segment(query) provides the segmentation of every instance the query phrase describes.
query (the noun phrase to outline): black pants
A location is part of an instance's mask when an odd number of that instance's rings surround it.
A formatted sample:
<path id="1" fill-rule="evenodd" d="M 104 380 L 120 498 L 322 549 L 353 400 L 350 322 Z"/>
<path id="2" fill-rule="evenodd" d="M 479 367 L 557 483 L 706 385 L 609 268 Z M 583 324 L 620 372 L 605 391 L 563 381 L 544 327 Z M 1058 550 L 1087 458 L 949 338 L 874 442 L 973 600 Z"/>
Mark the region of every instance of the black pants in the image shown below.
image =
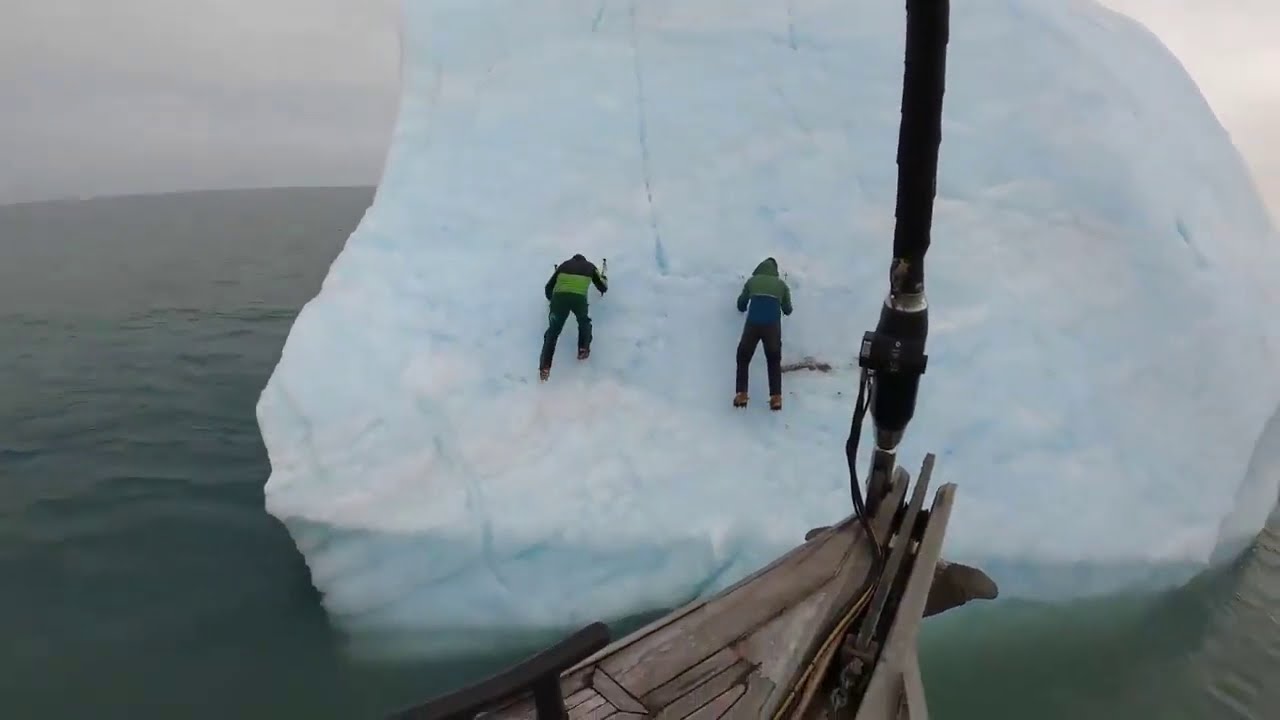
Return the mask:
<path id="1" fill-rule="evenodd" d="M 592 326 L 588 311 L 588 303 L 586 294 L 562 293 L 554 293 L 550 301 L 548 319 L 548 328 L 545 333 L 540 359 L 540 368 L 550 368 L 559 336 L 570 314 L 574 315 L 577 322 L 578 335 L 577 342 L 579 349 L 589 349 L 592 338 Z"/>
<path id="2" fill-rule="evenodd" d="M 758 343 L 763 343 L 768 373 L 769 392 L 771 396 L 781 394 L 781 323 L 758 325 L 748 323 L 744 325 L 736 356 L 736 391 L 740 393 L 748 392 L 748 369 Z"/>

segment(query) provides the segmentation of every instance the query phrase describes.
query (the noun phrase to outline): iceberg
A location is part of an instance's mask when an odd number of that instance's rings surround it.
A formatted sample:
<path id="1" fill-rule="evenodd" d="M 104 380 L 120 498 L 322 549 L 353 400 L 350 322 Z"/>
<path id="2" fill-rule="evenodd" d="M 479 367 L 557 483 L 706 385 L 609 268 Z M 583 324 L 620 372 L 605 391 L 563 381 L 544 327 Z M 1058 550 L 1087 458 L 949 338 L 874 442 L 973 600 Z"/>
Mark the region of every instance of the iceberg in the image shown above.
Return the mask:
<path id="1" fill-rule="evenodd" d="M 256 410 L 271 465 L 264 504 L 290 531 L 337 628 L 419 654 L 448 657 L 529 643 L 594 620 L 615 620 L 686 602 L 727 586 L 851 511 L 843 451 L 856 390 L 858 342 L 880 312 L 891 246 L 905 15 L 901 1 L 571 0 L 405 0 L 401 7 L 402 92 L 397 124 L 374 201 L 294 323 Z M 1238 153 L 1186 72 L 1156 38 L 1135 22 L 1087 0 L 972 0 L 954 4 L 930 274 L 930 365 L 900 458 L 910 468 L 935 451 L 935 481 L 959 484 L 945 555 L 988 571 L 1006 597 L 1061 598 L 1180 583 L 1262 527 L 1280 476 L 1253 447 L 1280 400 L 1277 235 Z M 783 323 L 784 363 L 812 356 L 831 371 L 785 373 L 783 411 L 766 409 L 763 359 L 753 362 L 751 407 L 732 408 L 734 351 L 742 320 L 733 303 L 748 273 L 766 256 L 775 256 L 791 288 L 796 312 Z M 578 252 L 609 265 L 610 292 L 590 298 L 595 337 L 589 361 L 576 361 L 568 323 L 549 382 L 538 383 L 536 358 L 547 321 L 543 286 L 556 263 Z"/>

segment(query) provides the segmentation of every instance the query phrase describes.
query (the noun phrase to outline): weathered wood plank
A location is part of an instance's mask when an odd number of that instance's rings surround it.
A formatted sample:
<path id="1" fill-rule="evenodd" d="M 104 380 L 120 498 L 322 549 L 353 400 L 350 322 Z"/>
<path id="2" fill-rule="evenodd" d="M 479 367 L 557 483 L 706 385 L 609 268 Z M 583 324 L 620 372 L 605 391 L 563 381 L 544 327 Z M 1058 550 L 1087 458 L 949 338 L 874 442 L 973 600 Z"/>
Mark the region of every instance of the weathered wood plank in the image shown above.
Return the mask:
<path id="1" fill-rule="evenodd" d="M 570 712 L 569 717 L 575 720 L 603 720 L 603 718 L 616 714 L 619 710 L 610 703 L 606 701 L 601 704 L 583 713 L 574 714 Z"/>
<path id="2" fill-rule="evenodd" d="M 754 668 L 750 664 L 740 661 L 692 688 L 686 693 L 664 707 L 657 709 L 657 720 L 675 720 L 686 717 L 701 707 L 709 703 L 735 685 L 742 684 Z"/>
<path id="3" fill-rule="evenodd" d="M 826 539 L 817 539 L 811 542 L 806 541 L 799 544 L 791 550 L 779 556 L 763 567 L 747 575 L 724 589 L 714 597 L 706 599 L 705 603 L 709 603 L 720 597 L 726 596 L 736 591 L 759 580 L 781 566 L 804 560 L 814 553 Z M 852 516 L 839 524 L 840 527 L 853 526 Z"/>
<path id="4" fill-rule="evenodd" d="M 572 707 L 568 707 L 568 703 L 565 704 L 570 718 L 583 718 L 594 709 L 608 704 L 607 699 L 595 691 L 591 690 L 591 695 L 585 699 L 577 703 Z"/>
<path id="5" fill-rule="evenodd" d="M 592 677 L 592 686 L 614 706 L 623 711 L 637 713 L 647 713 L 647 707 L 633 696 L 602 669 L 597 667 Z"/>
<path id="6" fill-rule="evenodd" d="M 860 527 L 847 522 L 787 554 L 716 597 L 669 616 L 666 624 L 655 623 L 652 631 L 625 638 L 629 642 L 597 655 L 598 665 L 580 664 L 561 679 L 573 718 L 658 714 L 664 718 L 683 717 L 718 698 L 743 675 L 741 669 L 756 667 L 754 686 L 743 680 L 745 703 L 733 703 L 732 717 L 766 714 L 779 699 L 776 690 L 795 678 L 798 667 L 821 639 L 813 633 L 835 606 L 845 603 L 871 566 L 871 554 L 864 544 Z M 501 712 L 502 717 L 532 718 L 532 707 L 528 713 Z M 877 532 L 887 530 L 888 518 L 877 518 Z"/>
<path id="7" fill-rule="evenodd" d="M 600 665 L 634 694 L 642 696 L 705 657 L 752 631 L 832 578 L 852 553 L 866 552 L 855 542 L 861 535 L 857 532 L 841 532 L 814 541 L 812 552 L 802 552 L 800 557 L 728 595 L 719 597 L 685 618 L 683 622 L 660 630 L 644 642 L 621 649 L 614 655 L 603 660 Z"/>
<path id="8" fill-rule="evenodd" d="M 746 686 L 742 684 L 737 684 L 715 697 L 710 701 L 685 717 L 689 720 L 716 720 L 724 715 L 740 698 L 746 692 Z"/>
<path id="9" fill-rule="evenodd" d="M 725 647 L 642 697 L 642 701 L 648 708 L 663 708 L 687 693 L 694 687 L 728 668 L 742 659 L 733 647 Z"/>
<path id="10" fill-rule="evenodd" d="M 583 719 L 594 711 L 597 707 L 613 707 L 606 697 L 592 689 L 588 689 L 589 695 L 576 701 L 571 708 L 567 701 L 564 706 L 568 712 L 568 716 Z"/>
<path id="11" fill-rule="evenodd" d="M 871 567 L 871 554 L 857 524 L 847 520 L 771 563 L 710 600 L 693 603 L 604 650 L 570 670 L 561 680 L 572 718 L 578 719 L 653 715 L 674 719 L 692 715 L 746 717 L 767 715 L 788 686 L 822 638 L 821 627 L 829 623 L 834 609 L 847 604 Z M 532 717 L 532 707 L 527 715 L 508 703 L 502 717 Z M 896 483 L 887 506 L 894 507 L 903 493 L 903 486 Z M 875 519 L 882 537 L 889 521 L 888 515 Z"/>
<path id="12" fill-rule="evenodd" d="M 566 699 L 571 695 L 589 687 L 589 680 L 594 669 L 593 667 L 586 667 L 581 669 L 571 671 L 561 676 L 561 683 L 562 693 Z"/>
<path id="13" fill-rule="evenodd" d="M 858 562 L 848 563 L 840 568 L 835 578 L 825 590 L 821 616 L 817 617 L 798 638 L 798 643 L 790 664 L 777 666 L 777 671 L 772 679 L 779 687 L 788 689 L 798 682 L 810 661 L 814 660 L 830 631 L 834 629 L 851 605 L 857 600 L 856 596 L 866 588 L 872 566 L 872 549 L 860 532 L 856 534 L 863 556 Z M 883 511 L 870 521 L 877 538 L 883 542 L 889 535 L 895 511 L 904 498 L 910 479 L 906 471 L 900 467 L 895 469 L 892 485 L 881 506 Z M 770 716 L 776 712 L 787 693 L 779 692 L 772 695 L 762 709 L 762 714 Z"/>
<path id="14" fill-rule="evenodd" d="M 745 692 L 729 709 L 723 717 L 739 720 L 759 720 L 763 715 L 763 709 L 765 704 L 778 688 L 772 681 L 757 672 L 750 675 L 747 682 Z"/>
<path id="15" fill-rule="evenodd" d="M 814 632 L 816 627 L 827 615 L 832 597 L 835 593 L 831 582 L 820 590 L 801 600 L 784 613 L 773 619 L 738 644 L 738 650 L 745 659 L 760 666 L 760 674 L 775 683 L 780 683 L 782 679 L 802 658 L 809 645 L 809 638 Z"/>
<path id="16" fill-rule="evenodd" d="M 614 642 L 570 668 L 570 672 L 584 669 L 589 672 L 606 658 L 611 657 L 623 648 L 635 645 L 651 635 L 682 620 L 686 616 L 701 608 L 711 598 L 705 598 L 692 601 L 636 630 L 631 634 Z M 775 564 L 781 560 L 774 560 Z"/>
<path id="17" fill-rule="evenodd" d="M 673 642 L 682 642 L 708 622 L 708 611 L 723 609 L 725 599 L 749 595 L 762 583 L 769 583 L 774 574 L 761 572 L 739 582 L 715 597 L 702 601 L 682 614 L 679 621 L 662 626 L 631 643 L 619 647 L 612 653 L 601 658 L 599 662 L 613 677 L 635 694 L 642 695 L 684 669 L 700 658 L 708 655 L 729 643 L 723 642 L 703 650 L 704 642 L 696 650 L 693 658 L 667 658 L 660 663 L 675 669 L 670 676 L 650 678 L 630 676 L 638 669 L 655 667 L 654 656 L 661 656 Z M 825 542 L 819 540 L 800 547 L 770 564 L 776 573 L 787 574 L 783 566 L 792 566 L 814 555 Z"/>
<path id="18" fill-rule="evenodd" d="M 607 658 L 613 656 L 626 647 L 633 646 L 660 631 L 682 621 L 689 615 L 705 606 L 715 597 L 695 600 L 662 617 L 656 619 L 625 637 L 619 639 L 570 668 L 570 672 L 592 668 Z M 783 564 L 793 563 L 813 551 L 822 540 L 814 530 L 804 536 L 804 542 L 722 590 L 716 597 L 726 596 L 770 573 Z M 830 535 L 850 531 L 857 532 L 858 519 L 850 514 L 834 525 L 820 529 Z"/>
<path id="19" fill-rule="evenodd" d="M 565 695 L 565 703 L 566 709 L 572 709 L 583 702 L 591 699 L 599 695 L 592 687 L 585 687 L 571 694 Z"/>
<path id="20" fill-rule="evenodd" d="M 643 714 L 627 712 L 618 712 L 608 716 L 603 720 L 648 720 L 649 716 L 647 714 Z"/>

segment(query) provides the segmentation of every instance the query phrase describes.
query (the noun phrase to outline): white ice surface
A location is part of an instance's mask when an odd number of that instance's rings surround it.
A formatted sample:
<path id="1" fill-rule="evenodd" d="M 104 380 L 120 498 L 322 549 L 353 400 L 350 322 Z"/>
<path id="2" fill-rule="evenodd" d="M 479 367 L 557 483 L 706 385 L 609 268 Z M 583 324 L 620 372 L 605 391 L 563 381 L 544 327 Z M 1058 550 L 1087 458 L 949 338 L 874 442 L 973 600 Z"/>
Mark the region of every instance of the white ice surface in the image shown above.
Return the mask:
<path id="1" fill-rule="evenodd" d="M 347 631 L 413 637 L 413 650 L 443 655 L 675 604 L 725 586 L 850 511 L 843 451 L 856 385 L 855 357 L 862 331 L 875 327 L 891 246 L 905 14 L 901 0 L 643 0 L 405 0 L 402 19 L 402 97 L 398 123 L 376 200 L 294 325 L 257 410 L 272 466 L 265 505 L 290 528 L 334 621 Z M 934 482 L 960 485 L 944 555 L 989 570 L 1006 596 L 1062 597 L 1183 580 L 1205 563 L 1218 542 L 1237 543 L 1262 526 L 1280 474 L 1256 470 L 1242 487 L 1256 438 L 1279 400 L 1276 236 L 1237 152 L 1179 63 L 1138 24 L 1084 0 L 969 0 L 953 3 L 948 82 L 929 280 L 931 361 L 901 459 L 914 473 L 925 451 L 939 454 Z M 837 366 L 833 374 L 785 374 L 783 413 L 767 412 L 762 355 L 753 364 L 751 408 L 732 410 L 733 352 L 742 320 L 733 303 L 746 274 L 766 255 L 776 256 L 792 287 L 796 312 L 784 325 L 784 360 L 811 355 Z M 588 363 L 573 360 L 574 321 L 566 326 L 550 383 L 536 382 L 537 353 L 547 314 L 541 289 L 555 262 L 577 252 L 609 260 L 611 292 L 591 299 L 596 338 Z"/>

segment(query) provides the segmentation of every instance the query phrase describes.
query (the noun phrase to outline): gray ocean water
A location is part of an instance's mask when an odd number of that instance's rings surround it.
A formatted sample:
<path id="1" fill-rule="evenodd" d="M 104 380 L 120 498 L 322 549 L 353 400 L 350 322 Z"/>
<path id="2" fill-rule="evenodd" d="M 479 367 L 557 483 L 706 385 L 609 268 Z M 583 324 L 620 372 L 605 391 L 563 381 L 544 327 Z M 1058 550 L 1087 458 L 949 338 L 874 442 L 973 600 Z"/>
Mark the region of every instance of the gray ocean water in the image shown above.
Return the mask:
<path id="1" fill-rule="evenodd" d="M 253 408 L 299 307 L 317 291 L 331 261 L 373 197 L 372 190 L 343 188 L 200 193 L 0 207 L 0 718 L 369 718 L 478 678 L 512 659 L 496 658 L 463 667 L 360 663 L 343 654 L 343 639 L 330 628 L 306 569 L 285 530 L 263 510 L 262 488 L 269 471 Z M 1280 512 L 1245 556 L 1173 592 L 1051 606 L 1001 602 L 944 615 L 927 623 L 921 650 L 932 715 L 939 720 L 1010 718 L 1135 718 L 1277 720 L 1280 716 Z"/>

